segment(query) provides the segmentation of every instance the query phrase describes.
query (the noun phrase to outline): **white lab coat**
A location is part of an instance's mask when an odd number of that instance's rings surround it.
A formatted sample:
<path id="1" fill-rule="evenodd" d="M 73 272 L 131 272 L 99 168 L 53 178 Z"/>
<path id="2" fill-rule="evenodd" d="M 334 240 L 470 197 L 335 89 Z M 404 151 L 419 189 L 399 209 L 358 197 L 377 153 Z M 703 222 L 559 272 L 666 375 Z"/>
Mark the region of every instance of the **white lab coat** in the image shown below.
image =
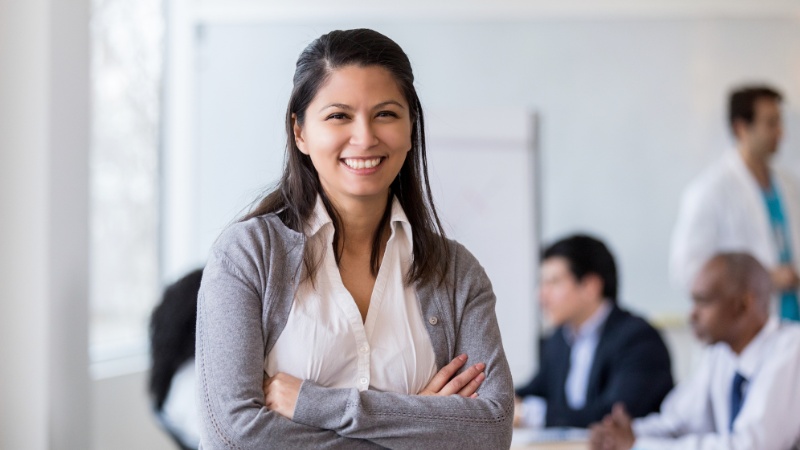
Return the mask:
<path id="1" fill-rule="evenodd" d="M 685 292 L 689 292 L 695 276 L 709 258 L 720 251 L 742 251 L 750 253 L 768 269 L 776 267 L 779 262 L 779 255 L 773 234 L 768 211 L 760 188 L 756 180 L 746 167 L 738 151 L 731 151 L 705 171 L 685 189 L 682 199 L 678 219 L 673 233 L 670 260 L 670 271 L 673 282 Z M 793 261 L 796 269 L 800 273 L 800 197 L 793 179 L 785 173 L 772 169 L 773 180 L 779 195 L 790 235 Z"/>

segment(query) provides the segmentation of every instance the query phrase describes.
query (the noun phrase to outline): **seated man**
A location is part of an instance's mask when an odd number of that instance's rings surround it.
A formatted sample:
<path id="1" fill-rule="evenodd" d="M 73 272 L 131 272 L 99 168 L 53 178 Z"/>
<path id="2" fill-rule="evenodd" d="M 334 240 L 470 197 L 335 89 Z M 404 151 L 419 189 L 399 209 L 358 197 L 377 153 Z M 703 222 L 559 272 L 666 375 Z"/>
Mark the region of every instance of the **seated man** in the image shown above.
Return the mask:
<path id="1" fill-rule="evenodd" d="M 669 353 L 658 332 L 644 320 L 620 308 L 617 304 L 617 274 L 614 258 L 603 243 L 589 236 L 577 235 L 556 242 L 544 251 L 541 269 L 540 301 L 542 310 L 548 320 L 559 328 L 541 345 L 539 373 L 526 385 L 516 390 L 517 396 L 526 398 L 517 402 L 516 424 L 528 426 L 569 427 L 586 427 L 609 413 L 615 402 L 623 402 L 635 416 L 643 416 L 656 410 L 673 385 Z"/>
<path id="2" fill-rule="evenodd" d="M 613 413 L 592 428 L 592 447 L 596 449 L 673 449 L 677 450 L 734 449 L 783 450 L 800 447 L 800 329 L 800 325 L 780 322 L 768 314 L 772 287 L 769 274 L 752 256 L 741 253 L 716 254 L 701 270 L 692 287 L 693 306 L 691 323 L 698 338 L 711 346 L 698 372 L 668 395 L 661 407 L 661 412 L 633 421 L 620 405 L 615 405 Z"/>

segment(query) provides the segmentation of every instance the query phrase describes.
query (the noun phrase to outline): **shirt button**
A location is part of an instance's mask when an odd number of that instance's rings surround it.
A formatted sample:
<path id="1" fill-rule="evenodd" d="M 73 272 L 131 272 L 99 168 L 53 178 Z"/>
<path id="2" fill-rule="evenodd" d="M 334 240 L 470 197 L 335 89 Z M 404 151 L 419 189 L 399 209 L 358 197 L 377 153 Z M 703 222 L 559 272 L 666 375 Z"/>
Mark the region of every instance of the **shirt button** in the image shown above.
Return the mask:
<path id="1" fill-rule="evenodd" d="M 365 377 L 361 377 L 360 380 L 359 380 L 361 384 L 366 384 L 368 383 L 368 379 Z"/>
<path id="2" fill-rule="evenodd" d="M 435 316 L 431 316 L 428 321 L 431 325 L 436 325 L 438 322 L 438 318 Z"/>
<path id="3" fill-rule="evenodd" d="M 367 353 L 369 351 L 369 347 L 366 345 L 365 345 L 361 347 L 360 351 L 363 353 Z"/>

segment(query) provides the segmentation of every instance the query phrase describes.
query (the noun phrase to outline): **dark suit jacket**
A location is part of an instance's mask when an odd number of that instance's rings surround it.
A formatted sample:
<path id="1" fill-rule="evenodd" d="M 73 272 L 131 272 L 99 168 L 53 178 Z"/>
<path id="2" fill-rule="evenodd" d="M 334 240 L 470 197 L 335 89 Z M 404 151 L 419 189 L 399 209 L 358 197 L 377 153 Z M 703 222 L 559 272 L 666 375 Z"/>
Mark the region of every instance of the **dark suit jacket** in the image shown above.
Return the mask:
<path id="1" fill-rule="evenodd" d="M 623 402 L 632 417 L 640 417 L 658 410 L 663 399 L 673 386 L 669 353 L 658 332 L 645 320 L 619 308 L 615 305 L 603 325 L 590 372 L 585 405 L 582 409 L 574 410 L 568 405 L 565 392 L 565 386 L 570 364 L 570 347 L 564 336 L 563 327 L 559 328 L 543 342 L 540 353 L 539 372 L 530 383 L 516 390 L 517 395 L 521 397 L 535 395 L 547 400 L 546 427 L 585 427 L 600 420 L 609 413 L 615 402 Z"/>

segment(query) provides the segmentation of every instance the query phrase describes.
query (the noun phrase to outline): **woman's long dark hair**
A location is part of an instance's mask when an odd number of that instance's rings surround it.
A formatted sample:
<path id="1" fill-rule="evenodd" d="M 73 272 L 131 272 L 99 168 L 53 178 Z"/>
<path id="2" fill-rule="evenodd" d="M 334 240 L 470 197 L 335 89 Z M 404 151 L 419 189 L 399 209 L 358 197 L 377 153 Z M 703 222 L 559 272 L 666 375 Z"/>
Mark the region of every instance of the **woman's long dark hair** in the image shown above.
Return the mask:
<path id="1" fill-rule="evenodd" d="M 372 273 L 376 276 L 379 266 L 381 238 L 389 224 L 392 195 L 396 196 L 406 215 L 413 231 L 413 259 L 406 281 L 410 283 L 418 281 L 442 280 L 447 268 L 448 250 L 444 232 L 434 205 L 428 178 L 423 115 L 421 104 L 413 84 L 414 78 L 409 59 L 397 43 L 377 32 L 367 29 L 333 31 L 315 40 L 303 51 L 298 59 L 293 80 L 293 87 L 286 114 L 287 143 L 284 170 L 278 188 L 267 194 L 242 221 L 267 213 L 276 213 L 289 228 L 301 232 L 316 203 L 316 196 L 320 196 L 334 224 L 334 247 L 338 265 L 340 259 L 341 219 L 321 186 L 318 175 L 309 156 L 300 152 L 295 140 L 292 117 L 302 127 L 308 106 L 334 70 L 347 66 L 378 66 L 390 71 L 409 104 L 412 125 L 412 146 L 398 175 L 391 185 L 386 210 L 374 235 L 371 256 Z M 306 251 L 304 262 L 308 274 L 313 280 L 316 264 L 310 252 Z"/>
<path id="2" fill-rule="evenodd" d="M 150 320 L 150 339 L 152 363 L 149 382 L 149 390 L 155 409 L 160 411 L 168 394 L 173 376 L 182 365 L 194 357 L 195 351 L 195 335 L 197 311 L 197 299 L 202 276 L 202 269 L 197 269 L 166 288 L 161 301 L 152 312 Z"/>

